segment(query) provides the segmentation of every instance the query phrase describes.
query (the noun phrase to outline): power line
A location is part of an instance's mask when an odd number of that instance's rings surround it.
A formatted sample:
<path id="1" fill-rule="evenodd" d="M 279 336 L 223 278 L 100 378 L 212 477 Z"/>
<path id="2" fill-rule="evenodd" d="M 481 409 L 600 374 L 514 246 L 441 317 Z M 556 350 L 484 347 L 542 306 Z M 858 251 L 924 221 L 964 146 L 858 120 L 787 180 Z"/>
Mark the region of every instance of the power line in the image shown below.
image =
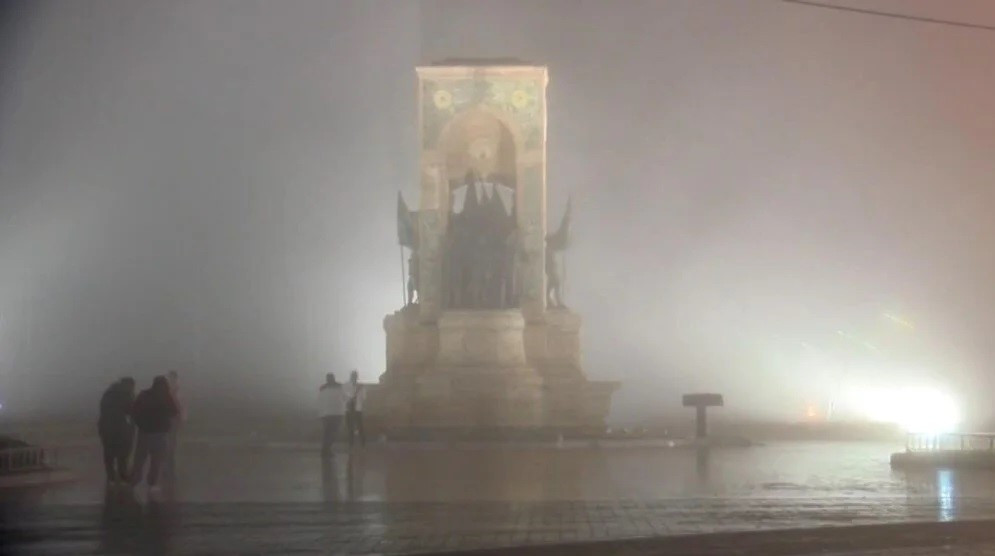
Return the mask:
<path id="1" fill-rule="evenodd" d="M 787 3 L 834 10 L 907 20 L 935 24 L 992 31 L 995 31 L 995 26 L 948 20 L 889 12 L 846 6 L 823 3 L 812 0 L 781 0 L 782 2 Z"/>

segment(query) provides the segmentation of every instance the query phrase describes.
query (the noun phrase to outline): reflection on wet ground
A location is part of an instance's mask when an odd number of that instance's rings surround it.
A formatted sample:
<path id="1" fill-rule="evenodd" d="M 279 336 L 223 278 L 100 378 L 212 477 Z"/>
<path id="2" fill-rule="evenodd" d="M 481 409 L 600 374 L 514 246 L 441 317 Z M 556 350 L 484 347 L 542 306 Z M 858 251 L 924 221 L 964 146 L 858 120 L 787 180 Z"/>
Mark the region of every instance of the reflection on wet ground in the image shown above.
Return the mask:
<path id="1" fill-rule="evenodd" d="M 995 517 L 995 473 L 945 470 L 907 474 L 890 470 L 887 456 L 899 446 L 877 443 L 821 443 L 809 442 L 702 451 L 656 447 L 531 446 L 515 445 L 460 446 L 376 445 L 322 461 L 315 450 L 290 447 L 248 448 L 186 444 L 179 455 L 179 479 L 151 501 L 143 489 L 103 489 L 99 456 L 95 448 L 63 452 L 63 462 L 75 461 L 81 481 L 37 496 L 21 515 L 20 527 L 42 539 L 26 546 L 44 553 L 107 553 L 155 550 L 162 553 L 315 550 L 350 552 L 398 552 L 608 539 L 637 536 L 916 521 L 946 521 Z"/>
<path id="2" fill-rule="evenodd" d="M 180 475 L 176 488 L 178 498 L 186 502 L 314 502 L 333 500 L 400 502 L 602 500 L 722 497 L 726 498 L 851 497 L 910 495 L 938 496 L 941 488 L 995 497 L 995 481 L 988 481 L 988 475 L 952 475 L 928 474 L 906 475 L 890 470 L 887 457 L 901 446 L 877 443 L 818 443 L 810 442 L 702 451 L 653 447 L 591 447 L 586 445 L 558 449 L 547 446 L 505 445 L 373 445 L 362 451 L 336 453 L 326 466 L 313 450 L 290 447 L 253 448 L 186 445 L 179 455 Z M 62 450 L 62 462 L 71 462 L 83 480 L 45 495 L 44 502 L 55 504 L 99 503 L 104 497 L 99 455 L 95 449 Z M 971 484 L 968 492 L 960 488 L 965 480 Z"/>

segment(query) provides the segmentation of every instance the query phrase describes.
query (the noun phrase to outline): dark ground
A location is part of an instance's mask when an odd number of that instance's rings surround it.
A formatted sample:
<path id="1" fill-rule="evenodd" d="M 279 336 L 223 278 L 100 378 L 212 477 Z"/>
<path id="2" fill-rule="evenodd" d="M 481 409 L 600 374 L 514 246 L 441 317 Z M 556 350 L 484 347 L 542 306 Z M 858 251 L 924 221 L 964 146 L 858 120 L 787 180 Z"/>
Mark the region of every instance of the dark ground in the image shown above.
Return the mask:
<path id="1" fill-rule="evenodd" d="M 373 443 L 364 450 L 341 450 L 325 465 L 312 444 L 235 442 L 189 438 L 181 447 L 178 480 L 159 497 L 150 498 L 145 489 L 104 489 L 99 456 L 92 439 L 83 438 L 76 446 L 61 449 L 61 462 L 75 471 L 77 481 L 29 497 L 7 514 L 7 550 L 16 554 L 177 554 L 396 553 L 476 550 L 536 546 L 562 554 L 860 554 L 867 550 L 927 550 L 947 546 L 983 552 L 995 546 L 994 527 L 983 520 L 995 519 L 995 475 L 985 472 L 895 472 L 888 466 L 888 456 L 899 445 L 876 442 L 790 442 L 706 451 L 634 443 L 593 446 L 585 442 L 565 445 L 465 445 Z"/>

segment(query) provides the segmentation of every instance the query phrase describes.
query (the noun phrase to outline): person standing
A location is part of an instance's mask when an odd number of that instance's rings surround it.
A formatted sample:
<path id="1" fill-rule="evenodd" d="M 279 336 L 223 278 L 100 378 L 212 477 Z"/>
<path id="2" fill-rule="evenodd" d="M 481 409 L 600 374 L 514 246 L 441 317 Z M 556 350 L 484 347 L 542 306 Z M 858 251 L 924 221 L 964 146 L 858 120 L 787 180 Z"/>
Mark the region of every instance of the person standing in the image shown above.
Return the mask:
<path id="1" fill-rule="evenodd" d="M 167 378 L 162 375 L 155 377 L 151 388 L 140 392 L 133 405 L 132 412 L 133 419 L 138 429 L 138 437 L 133 465 L 130 475 L 130 483 L 133 487 L 140 482 L 146 459 L 150 459 L 147 481 L 151 493 L 159 490 L 157 484 L 160 468 L 167 454 L 170 428 L 174 419 L 179 413 L 174 401 Z"/>
<path id="2" fill-rule="evenodd" d="M 318 407 L 318 412 L 322 422 L 322 448 L 321 452 L 323 457 L 330 457 L 334 441 L 340 428 L 345 406 L 345 401 L 341 385 L 337 382 L 333 373 L 327 373 L 326 382 L 319 388 Z"/>
<path id="3" fill-rule="evenodd" d="M 365 433 L 363 425 L 362 413 L 365 400 L 366 390 L 364 386 L 358 382 L 358 372 L 354 369 L 350 374 L 349 382 L 344 386 L 344 390 L 346 402 L 346 423 L 349 445 L 353 446 L 354 438 L 358 435 L 360 441 L 360 445 L 365 447 Z"/>
<path id="4" fill-rule="evenodd" d="M 175 478 L 175 466 L 176 452 L 178 444 L 178 431 L 182 422 L 186 420 L 185 406 L 181 403 L 178 391 L 178 372 L 175 370 L 170 370 L 167 377 L 173 402 L 177 410 L 177 414 L 171 421 L 168 437 L 167 452 L 164 464 L 164 469 L 167 478 L 171 479 Z"/>
<path id="5" fill-rule="evenodd" d="M 104 464 L 107 483 L 113 484 L 128 480 L 127 467 L 134 436 L 134 429 L 129 419 L 130 410 L 134 397 L 135 380 L 130 377 L 125 377 L 109 386 L 102 395 L 100 403 L 100 412 L 98 420 L 98 432 L 102 443 Z"/>

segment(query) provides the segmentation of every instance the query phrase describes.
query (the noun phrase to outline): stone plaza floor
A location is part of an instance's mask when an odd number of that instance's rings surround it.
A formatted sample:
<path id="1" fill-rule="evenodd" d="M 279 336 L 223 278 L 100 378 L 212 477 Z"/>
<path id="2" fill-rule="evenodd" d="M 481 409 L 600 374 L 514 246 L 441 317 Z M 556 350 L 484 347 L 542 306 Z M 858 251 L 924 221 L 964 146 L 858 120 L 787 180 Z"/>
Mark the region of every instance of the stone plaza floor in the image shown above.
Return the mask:
<path id="1" fill-rule="evenodd" d="M 854 531 L 853 525 L 931 523 L 950 526 L 995 518 L 995 474 L 944 471 L 910 474 L 890 470 L 887 455 L 899 447 L 880 443 L 800 442 L 707 451 L 642 445 L 591 446 L 378 444 L 350 452 L 340 451 L 323 463 L 314 447 L 287 445 L 233 446 L 189 441 L 181 448 L 177 482 L 156 499 L 149 499 L 144 489 L 104 489 L 98 453 L 93 445 L 63 450 L 61 461 L 78 472 L 78 481 L 36 496 L 17 515 L 18 553 L 57 554 L 161 553 L 166 554 L 288 553 L 297 552 L 376 554 L 432 552 L 585 543 L 604 553 L 715 554 L 736 552 L 681 552 L 678 545 L 632 545 L 628 539 L 651 538 L 672 543 L 689 535 L 754 534 L 783 530 L 827 532 L 822 540 L 804 536 L 787 553 L 832 553 L 799 551 L 805 539 L 835 548 L 837 554 L 892 554 L 887 550 L 935 550 L 948 546 L 947 554 L 993 554 L 952 550 L 991 550 L 995 545 L 995 527 L 979 527 L 969 546 L 938 545 L 938 537 L 916 538 L 899 547 L 832 543 L 836 531 Z M 922 527 L 894 531 L 907 538 Z"/>

